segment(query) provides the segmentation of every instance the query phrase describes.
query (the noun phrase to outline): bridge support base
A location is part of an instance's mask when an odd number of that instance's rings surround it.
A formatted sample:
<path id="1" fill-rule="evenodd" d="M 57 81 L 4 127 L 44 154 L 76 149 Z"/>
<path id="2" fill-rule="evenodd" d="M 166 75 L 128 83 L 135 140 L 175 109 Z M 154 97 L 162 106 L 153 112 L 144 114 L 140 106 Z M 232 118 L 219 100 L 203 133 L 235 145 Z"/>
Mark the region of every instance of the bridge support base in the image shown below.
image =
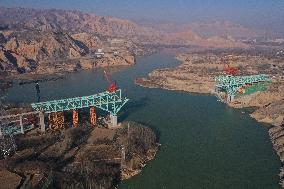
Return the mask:
<path id="1" fill-rule="evenodd" d="M 125 148 L 122 144 L 121 149 L 121 157 L 122 155 L 121 160 L 121 168 L 124 169 L 126 168 L 126 157 L 125 159 L 126 155 Z"/>
<path id="2" fill-rule="evenodd" d="M 50 113 L 49 116 L 49 126 L 51 130 L 63 130 L 65 126 L 64 125 L 64 113 L 62 112 L 58 112 L 54 113 Z"/>
<path id="3" fill-rule="evenodd" d="M 110 127 L 117 127 L 117 116 L 110 114 Z"/>
<path id="4" fill-rule="evenodd" d="M 234 95 L 227 95 L 227 102 L 233 102 L 234 100 Z"/>
<path id="5" fill-rule="evenodd" d="M 72 119 L 73 117 L 73 127 L 78 127 L 78 120 L 79 122 L 78 115 L 78 110 L 73 110 Z"/>
<path id="6" fill-rule="evenodd" d="M 46 128 L 44 120 L 44 114 L 45 113 L 41 112 L 39 114 L 39 121 L 41 132 L 45 132 Z"/>
<path id="7" fill-rule="evenodd" d="M 96 116 L 96 111 L 95 107 L 90 107 L 90 122 L 92 126 L 95 126 L 96 124 L 97 114 Z"/>
<path id="8" fill-rule="evenodd" d="M 24 117 L 20 116 L 20 121 L 21 133 L 24 134 L 23 120 L 23 118 Z"/>

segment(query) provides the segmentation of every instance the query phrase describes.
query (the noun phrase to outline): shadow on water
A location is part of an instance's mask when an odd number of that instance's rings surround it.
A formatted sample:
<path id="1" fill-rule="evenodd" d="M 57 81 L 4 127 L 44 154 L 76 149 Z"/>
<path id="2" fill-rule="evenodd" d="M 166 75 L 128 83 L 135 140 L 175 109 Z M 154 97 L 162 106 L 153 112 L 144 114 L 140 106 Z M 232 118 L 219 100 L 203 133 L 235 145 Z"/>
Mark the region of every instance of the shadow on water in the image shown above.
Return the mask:
<path id="1" fill-rule="evenodd" d="M 151 123 L 146 121 L 147 122 L 139 121 L 135 121 L 138 123 L 142 125 L 144 125 L 152 129 L 156 135 L 156 138 L 158 142 L 159 142 L 162 135 L 160 129 L 156 127 L 152 124 Z"/>
<path id="2" fill-rule="evenodd" d="M 141 108 L 146 106 L 148 103 L 150 99 L 147 95 L 146 97 L 141 98 L 138 100 L 131 101 L 126 104 L 123 110 L 119 116 L 118 121 L 121 122 L 126 120 L 129 115 L 137 111 Z"/>

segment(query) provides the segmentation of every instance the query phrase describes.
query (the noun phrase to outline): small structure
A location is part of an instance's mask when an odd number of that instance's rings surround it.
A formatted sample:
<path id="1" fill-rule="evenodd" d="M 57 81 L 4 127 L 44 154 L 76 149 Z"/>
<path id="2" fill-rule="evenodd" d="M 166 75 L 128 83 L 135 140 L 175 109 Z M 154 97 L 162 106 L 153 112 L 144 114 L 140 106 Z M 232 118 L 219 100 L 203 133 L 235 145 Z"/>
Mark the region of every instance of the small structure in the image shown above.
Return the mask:
<path id="1" fill-rule="evenodd" d="M 119 52 L 118 51 L 114 51 L 113 54 L 114 56 L 118 56 L 119 54 Z"/>
<path id="2" fill-rule="evenodd" d="M 97 58 L 101 58 L 104 57 L 104 53 L 102 49 L 98 49 L 97 53 L 96 51 L 95 54 Z"/>

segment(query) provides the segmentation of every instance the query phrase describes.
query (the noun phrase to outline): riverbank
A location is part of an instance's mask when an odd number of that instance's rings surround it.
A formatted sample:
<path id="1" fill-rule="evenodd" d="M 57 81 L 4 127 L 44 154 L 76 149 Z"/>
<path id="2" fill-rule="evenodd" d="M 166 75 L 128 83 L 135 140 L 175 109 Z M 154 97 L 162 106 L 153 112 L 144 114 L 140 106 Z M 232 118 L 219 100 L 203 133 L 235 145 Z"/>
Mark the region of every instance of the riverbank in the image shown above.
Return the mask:
<path id="1" fill-rule="evenodd" d="M 174 68 L 157 69 L 150 73 L 145 77 L 136 79 L 135 82 L 138 85 L 150 88 L 161 88 L 169 90 L 186 91 L 184 92 L 207 94 L 215 94 L 215 83 L 214 79 L 216 76 L 224 74 L 223 71 L 226 63 L 221 58 L 225 56 L 224 54 L 204 53 L 193 53 L 181 54 L 177 56 L 177 59 L 181 61 L 180 65 Z M 268 86 L 266 91 L 253 93 L 248 95 L 241 95 L 237 96 L 234 103 L 227 103 L 231 107 L 238 108 L 251 107 L 255 107 L 264 112 L 267 106 L 271 105 L 269 109 L 274 109 L 275 114 L 281 110 L 283 103 L 280 102 L 284 97 L 284 79 L 281 71 L 281 67 L 284 67 L 284 59 L 280 59 L 276 58 L 272 59 L 264 56 L 246 55 L 239 54 L 241 55 L 234 55 L 234 61 L 232 65 L 238 68 L 241 75 L 262 74 L 267 74 L 272 78 L 272 82 Z M 251 115 L 260 122 L 263 122 L 278 126 L 284 124 L 284 114 L 281 113 L 280 117 L 275 115 L 273 116 L 267 115 L 267 117 L 259 116 L 258 111 Z M 270 104 L 281 104 L 279 106 L 274 106 Z"/>
<path id="2" fill-rule="evenodd" d="M 271 140 L 274 148 L 280 158 L 283 165 L 284 161 L 284 157 L 283 153 L 284 145 L 283 135 L 284 127 L 284 79 L 281 72 L 281 67 L 284 67 L 284 60 L 276 58 L 272 59 L 267 57 L 248 55 L 244 56 L 240 55 L 235 55 L 236 60 L 234 61 L 232 65 L 239 68 L 241 73 L 244 75 L 255 74 L 267 74 L 272 78 L 272 82 L 268 86 L 266 91 L 253 93 L 248 95 L 238 96 L 234 101 L 238 103 L 229 103 L 228 106 L 235 108 L 253 107 L 257 109 L 250 116 L 259 122 L 266 123 L 273 125 L 269 131 Z M 169 90 L 186 91 L 184 92 L 210 94 L 215 95 L 214 88 L 214 77 L 223 74 L 224 64 L 221 59 L 225 54 L 200 53 L 189 53 L 187 54 L 181 54 L 176 58 L 181 61 L 180 65 L 174 68 L 157 69 L 150 73 L 145 77 L 136 79 L 135 83 L 141 86 L 151 88 L 161 88 Z M 280 185 L 284 188 L 284 169 L 282 166 L 280 176 Z"/>
<path id="3" fill-rule="evenodd" d="M 114 129 L 107 129 L 101 126 L 97 126 L 93 128 L 87 125 L 83 125 L 77 128 L 69 128 L 62 132 L 48 132 L 40 135 L 37 130 L 32 131 L 25 135 L 19 136 L 15 136 L 15 142 L 17 146 L 16 154 L 1 160 L 1 171 L 0 169 L 2 187 L 7 188 L 17 188 L 21 187 L 26 188 L 40 188 L 44 187 L 55 188 L 100 188 L 107 189 L 114 188 L 119 184 L 122 179 L 127 179 L 139 173 L 148 161 L 153 159 L 158 149 L 157 139 L 155 133 L 149 128 L 143 125 L 133 122 L 123 122 L 120 128 Z M 10 182 L 4 182 L 5 177 L 9 177 Z"/>
<path id="4" fill-rule="evenodd" d="M 122 181 L 118 188 L 123 189 L 136 189 L 153 188 L 162 189 L 165 185 L 169 188 L 213 188 L 226 189 L 233 185 L 237 188 L 244 188 L 257 189 L 261 188 L 274 189 L 278 187 L 278 172 L 280 165 L 280 161 L 272 149 L 265 128 L 261 127 L 253 120 L 241 113 L 241 110 L 227 108 L 222 104 L 216 101 L 215 97 L 207 95 L 194 95 L 181 92 L 176 92 L 164 90 L 149 89 L 135 85 L 133 81 L 138 77 L 142 77 L 156 69 L 179 66 L 179 63 L 172 54 L 157 54 L 137 59 L 137 64 L 112 74 L 112 79 L 116 81 L 130 101 L 121 111 L 118 121 L 131 120 L 148 125 L 156 132 L 162 145 L 154 160 L 149 163 L 138 176 Z M 67 75 L 62 79 L 41 84 L 42 99 L 46 101 L 71 97 L 95 94 L 105 90 L 106 82 L 102 76 L 102 70 L 84 70 Z M 28 104 L 34 102 L 35 98 L 34 83 L 24 85 L 15 85 L 7 91 L 7 100 L 11 102 Z"/>

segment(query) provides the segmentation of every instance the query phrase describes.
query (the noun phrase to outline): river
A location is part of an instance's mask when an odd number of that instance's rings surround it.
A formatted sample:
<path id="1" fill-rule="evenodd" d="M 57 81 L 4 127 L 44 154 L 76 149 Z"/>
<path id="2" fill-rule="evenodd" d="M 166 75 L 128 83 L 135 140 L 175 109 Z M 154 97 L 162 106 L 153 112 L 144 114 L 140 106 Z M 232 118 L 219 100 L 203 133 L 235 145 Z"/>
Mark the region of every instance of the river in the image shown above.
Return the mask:
<path id="1" fill-rule="evenodd" d="M 147 89 L 134 84 L 134 78 L 146 75 L 154 69 L 177 66 L 179 62 L 170 54 L 156 54 L 146 57 L 138 58 L 137 65 L 121 69 L 112 69 L 112 79 L 116 80 L 124 95 L 128 96 L 131 100 L 121 112 L 119 120 L 131 120 L 145 123 L 152 127 L 157 133 L 162 146 L 155 159 L 147 164 L 140 175 L 122 182 L 118 189 L 220 189 L 278 189 L 278 177 L 280 162 L 272 147 L 267 131 L 268 128 L 249 117 L 247 110 L 232 109 L 217 101 L 216 97 L 207 95 L 199 95 L 159 89 Z M 102 70 L 98 69 L 67 74 L 64 79 L 40 84 L 41 94 L 41 100 L 47 100 L 78 96 L 89 95 L 105 90 L 108 84 L 103 77 Z M 35 84 L 19 85 L 15 84 L 8 92 L 8 100 L 21 103 L 28 103 L 36 101 Z M 241 111 L 246 111 L 245 115 Z"/>

